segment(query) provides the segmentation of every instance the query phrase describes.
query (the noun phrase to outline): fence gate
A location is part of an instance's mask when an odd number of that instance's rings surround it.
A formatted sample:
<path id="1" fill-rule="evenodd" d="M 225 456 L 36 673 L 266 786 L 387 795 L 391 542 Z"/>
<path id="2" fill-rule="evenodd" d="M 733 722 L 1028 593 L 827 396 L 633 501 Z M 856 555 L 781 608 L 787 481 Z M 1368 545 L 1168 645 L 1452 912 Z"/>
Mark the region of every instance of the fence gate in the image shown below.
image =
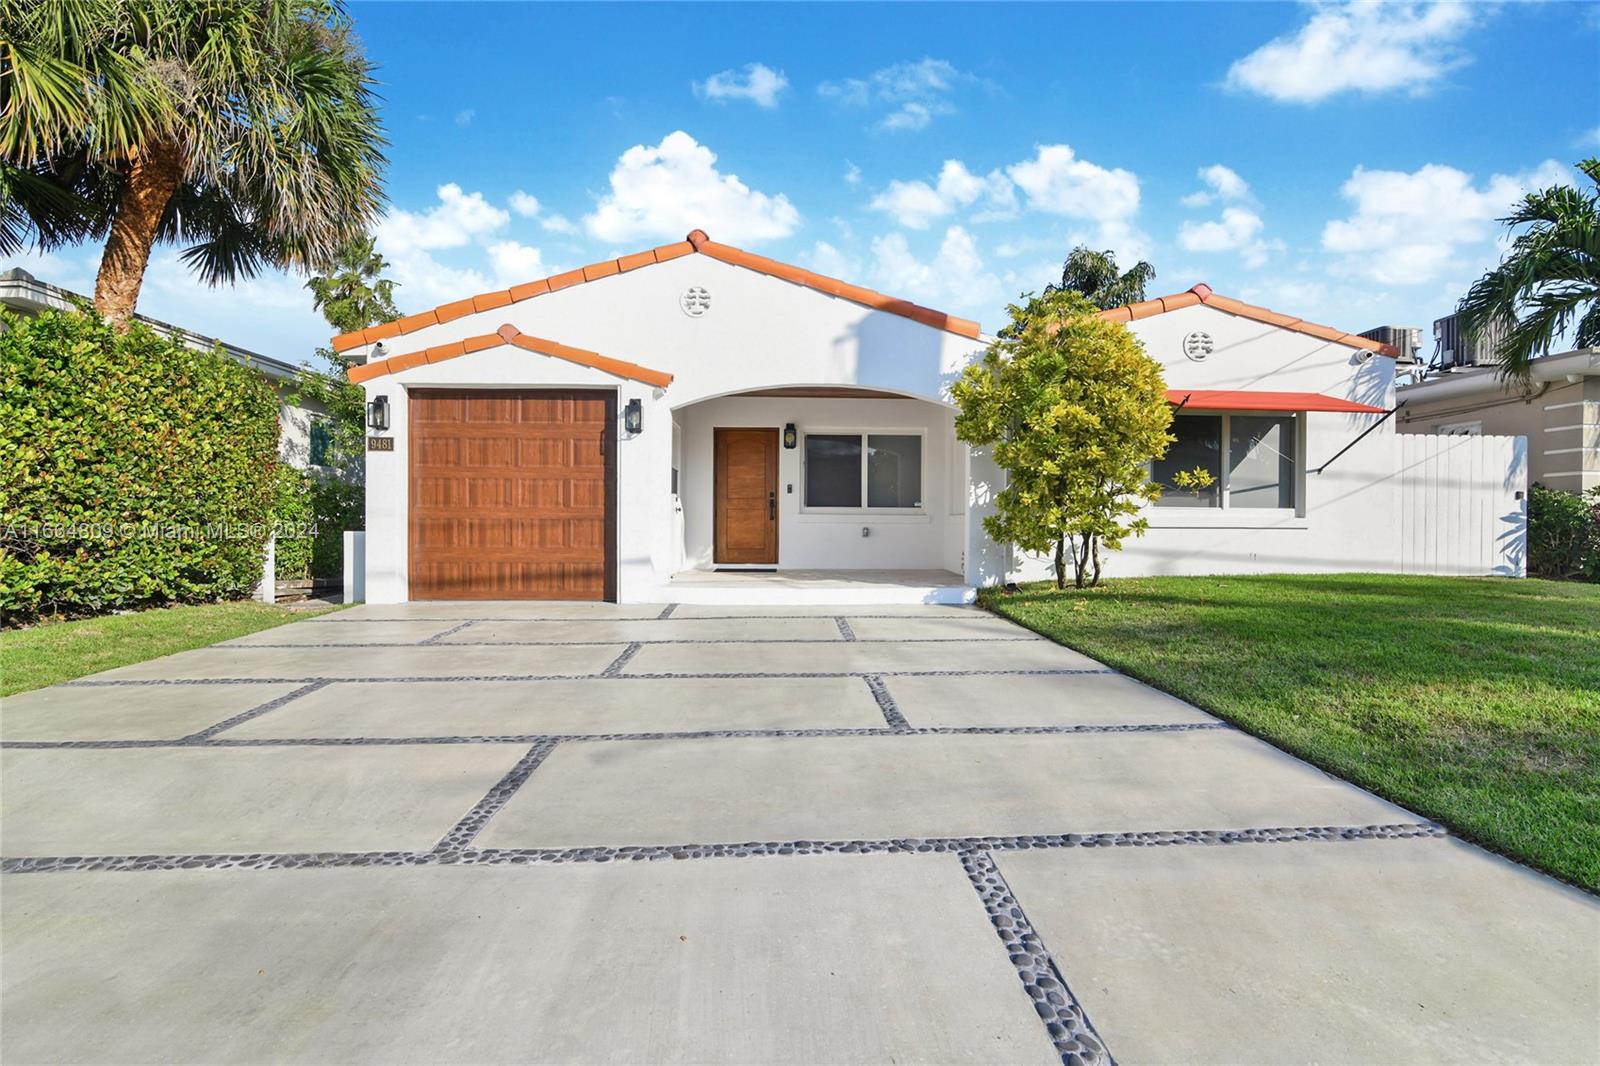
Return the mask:
<path id="1" fill-rule="evenodd" d="M 1400 434 L 1397 439 L 1400 470 L 1400 568 L 1404 573 L 1524 576 L 1526 571 L 1527 441 L 1525 437 Z"/>

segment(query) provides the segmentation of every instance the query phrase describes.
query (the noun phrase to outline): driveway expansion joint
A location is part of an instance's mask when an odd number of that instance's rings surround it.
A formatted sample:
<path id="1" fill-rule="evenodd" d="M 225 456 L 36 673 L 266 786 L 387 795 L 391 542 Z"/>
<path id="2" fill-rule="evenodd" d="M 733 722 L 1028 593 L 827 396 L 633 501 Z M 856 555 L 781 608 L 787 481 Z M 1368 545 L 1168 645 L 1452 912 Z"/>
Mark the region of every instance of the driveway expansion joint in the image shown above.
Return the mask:
<path id="1" fill-rule="evenodd" d="M 664 606 L 660 613 L 656 616 L 656 620 L 665 620 L 670 618 L 678 606 L 675 601 Z"/>
<path id="2" fill-rule="evenodd" d="M 418 642 L 417 646 L 428 646 L 436 644 L 445 638 L 465 630 L 476 624 L 474 620 L 467 620 L 424 639 Z M 248 647 L 253 645 L 235 645 L 237 646 Z M 339 645 L 323 645 L 327 646 L 341 646 Z"/>
<path id="3" fill-rule="evenodd" d="M 1114 1061 L 1078 1001 L 1074 997 L 1056 961 L 1022 909 L 988 851 L 965 848 L 958 852 L 963 868 L 983 904 L 990 921 L 1065 1066 L 1108 1066 Z"/>
<path id="4" fill-rule="evenodd" d="M 881 677 L 877 675 L 868 675 L 864 679 L 887 723 L 893 730 L 903 733 L 910 730 L 910 726 Z"/>
<path id="5" fill-rule="evenodd" d="M 853 642 L 858 639 L 853 629 L 847 619 L 842 616 L 835 616 L 834 620 L 842 639 L 847 642 Z"/>
<path id="6" fill-rule="evenodd" d="M 1051 735 L 1202 732 L 1235 730 L 1228 722 L 1083 724 L 1036 726 L 955 726 L 911 727 L 900 717 L 898 727 L 889 716 L 899 713 L 886 689 L 882 692 L 891 705 L 884 713 L 889 727 L 815 727 L 719 730 L 647 731 L 598 734 L 499 734 L 374 737 L 221 737 L 124 740 L 0 741 L 0 750 L 99 750 L 196 747 L 209 748 L 320 746 L 415 746 L 473 744 L 511 744 L 661 741 L 709 739 L 777 739 L 835 737 L 948 736 L 989 735 Z M 257 710 L 258 714 L 274 708 L 265 705 Z M 285 702 L 296 694 L 279 698 Z"/>
<path id="7" fill-rule="evenodd" d="M 432 851 L 195 854 L 17 857 L 0 859 L 0 871 L 9 874 L 84 871 L 158 871 L 188 869 L 288 869 L 369 866 L 459 865 L 515 865 L 742 858 L 781 855 L 914 854 L 1018 851 L 1066 848 L 1206 846 L 1442 838 L 1449 836 L 1442 826 L 1427 822 L 1329 826 L 1073 833 L 1043 835 L 816 840 L 512 849 L 472 849 L 458 842 L 458 831 L 472 823 L 474 837 L 555 745 L 545 748 L 535 759 L 536 745 Z"/>
<path id="8" fill-rule="evenodd" d="M 557 745 L 560 741 L 542 740 L 531 746 L 522 757 L 457 824 L 450 829 L 434 847 L 433 854 L 448 854 L 465 848 L 510 799 Z"/>
<path id="9" fill-rule="evenodd" d="M 634 656 L 643 648 L 641 642 L 631 642 L 624 649 L 612 662 L 605 667 L 600 676 L 608 678 L 614 678 L 620 675 L 621 671 Z"/>

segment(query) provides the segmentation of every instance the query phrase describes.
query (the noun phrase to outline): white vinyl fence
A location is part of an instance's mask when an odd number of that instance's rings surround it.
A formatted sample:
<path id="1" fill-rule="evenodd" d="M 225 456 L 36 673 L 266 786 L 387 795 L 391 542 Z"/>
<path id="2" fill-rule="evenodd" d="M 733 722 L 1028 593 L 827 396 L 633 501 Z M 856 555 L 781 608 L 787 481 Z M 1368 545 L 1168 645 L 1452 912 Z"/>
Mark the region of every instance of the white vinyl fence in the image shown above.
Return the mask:
<path id="1" fill-rule="evenodd" d="M 1526 575 L 1527 443 L 1526 437 L 1401 434 L 1396 437 L 1400 470 L 1400 570 L 1405 573 L 1522 576 Z"/>

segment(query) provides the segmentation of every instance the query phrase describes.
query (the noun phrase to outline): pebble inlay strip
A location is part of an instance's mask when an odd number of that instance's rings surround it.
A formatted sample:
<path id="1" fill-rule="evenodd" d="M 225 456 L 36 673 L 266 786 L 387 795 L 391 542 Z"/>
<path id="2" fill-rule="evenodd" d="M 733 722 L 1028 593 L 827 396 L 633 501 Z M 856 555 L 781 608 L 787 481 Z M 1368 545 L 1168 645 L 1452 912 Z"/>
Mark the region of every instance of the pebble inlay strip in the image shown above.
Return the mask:
<path id="1" fill-rule="evenodd" d="M 836 616 L 834 620 L 841 636 L 842 640 L 849 642 L 854 642 L 858 639 L 853 629 L 847 619 L 842 616 Z"/>
<path id="2" fill-rule="evenodd" d="M 902 733 L 910 731 L 910 726 L 881 677 L 876 675 L 869 675 L 864 679 L 891 730 Z"/>
<path id="3" fill-rule="evenodd" d="M 424 639 L 420 641 L 418 646 L 424 646 L 436 644 L 445 638 L 465 630 L 475 625 L 475 620 L 468 620 Z M 266 646 L 264 645 L 234 645 L 247 647 L 252 646 Z M 341 646 L 343 645 L 330 644 L 322 646 Z M 404 645 L 387 645 L 391 646 L 406 646 Z"/>
<path id="4" fill-rule="evenodd" d="M 272 700 L 240 713 L 204 729 L 181 738 L 178 743 L 196 743 L 206 741 L 223 731 L 258 717 L 327 686 L 328 682 L 312 682 Z"/>
<path id="5" fill-rule="evenodd" d="M 103 749 L 192 747 L 321 746 L 411 746 L 494 743 L 506 744 L 656 741 L 710 739 L 849 737 L 882 737 L 928 735 L 1057 735 L 1123 733 L 1166 733 L 1231 730 L 1232 725 L 1222 722 L 1032 726 L 973 726 L 909 727 L 880 679 L 873 691 L 890 727 L 859 727 L 667 731 L 597 734 L 521 734 L 384 737 L 300 737 L 254 738 L 209 737 L 205 739 L 141 740 L 6 741 L 0 744 L 0 749 Z M 273 703 L 287 702 L 294 694 Z"/>
<path id="6" fill-rule="evenodd" d="M 676 609 L 678 605 L 677 603 L 670 603 L 665 606 L 655 620 L 665 620 L 670 618 Z"/>
<path id="7" fill-rule="evenodd" d="M 972 850 L 959 853 L 962 865 L 982 901 L 990 919 L 1065 1066 L 1104 1066 L 1113 1060 L 1069 988 L 1057 964 L 1032 925 L 987 851 Z"/>
<path id="8" fill-rule="evenodd" d="M 431 852 L 283 853 L 26 857 L 0 859 L 0 871 L 7 873 L 76 871 L 152 871 L 186 869 L 282 869 L 363 866 L 448 865 L 511 865 L 739 858 L 760 856 L 1008 851 L 1063 848 L 1199 846 L 1447 837 L 1445 829 L 1431 822 L 1352 826 L 1285 827 L 1221 830 L 1188 830 L 1006 836 L 878 839 L 874 840 L 760 842 L 578 847 L 546 849 L 451 849 L 442 845 Z M 478 806 L 482 807 L 508 783 L 504 779 Z M 477 828 L 494 813 L 491 809 Z"/>
<path id="9" fill-rule="evenodd" d="M 632 642 L 601 672 L 601 677 L 612 678 L 619 676 L 622 670 L 633 657 L 641 650 L 642 644 L 638 642 Z"/>
<path id="10" fill-rule="evenodd" d="M 462 850 L 470 843 L 555 748 L 558 742 L 553 740 L 543 740 L 531 746 L 529 750 L 456 825 L 451 828 L 434 847 L 433 853 L 449 853 Z"/>
<path id="11" fill-rule="evenodd" d="M 634 673 L 630 674 L 519 674 L 481 675 L 313 677 L 242 677 L 134 679 L 84 679 L 62 682 L 61 686 L 85 687 L 219 685 L 259 684 L 304 684 L 312 682 L 357 684 L 372 683 L 503 682 L 563 680 L 622 681 L 690 679 L 796 679 L 880 676 L 934 677 L 955 676 L 1043 676 L 1114 675 L 1118 672 L 1109 668 L 1021 668 L 1009 669 L 886 670 L 866 671 Z"/>

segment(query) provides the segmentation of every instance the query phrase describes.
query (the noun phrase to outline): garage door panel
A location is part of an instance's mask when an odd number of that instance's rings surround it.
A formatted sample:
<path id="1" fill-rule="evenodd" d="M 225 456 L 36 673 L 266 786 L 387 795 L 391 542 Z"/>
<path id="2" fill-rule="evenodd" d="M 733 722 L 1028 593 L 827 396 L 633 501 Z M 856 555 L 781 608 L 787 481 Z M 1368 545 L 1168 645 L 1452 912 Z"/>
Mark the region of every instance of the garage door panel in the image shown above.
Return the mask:
<path id="1" fill-rule="evenodd" d="M 614 599 L 614 452 L 608 440 L 614 425 L 614 396 L 604 392 L 420 390 L 411 396 L 411 594 L 413 598 Z"/>

